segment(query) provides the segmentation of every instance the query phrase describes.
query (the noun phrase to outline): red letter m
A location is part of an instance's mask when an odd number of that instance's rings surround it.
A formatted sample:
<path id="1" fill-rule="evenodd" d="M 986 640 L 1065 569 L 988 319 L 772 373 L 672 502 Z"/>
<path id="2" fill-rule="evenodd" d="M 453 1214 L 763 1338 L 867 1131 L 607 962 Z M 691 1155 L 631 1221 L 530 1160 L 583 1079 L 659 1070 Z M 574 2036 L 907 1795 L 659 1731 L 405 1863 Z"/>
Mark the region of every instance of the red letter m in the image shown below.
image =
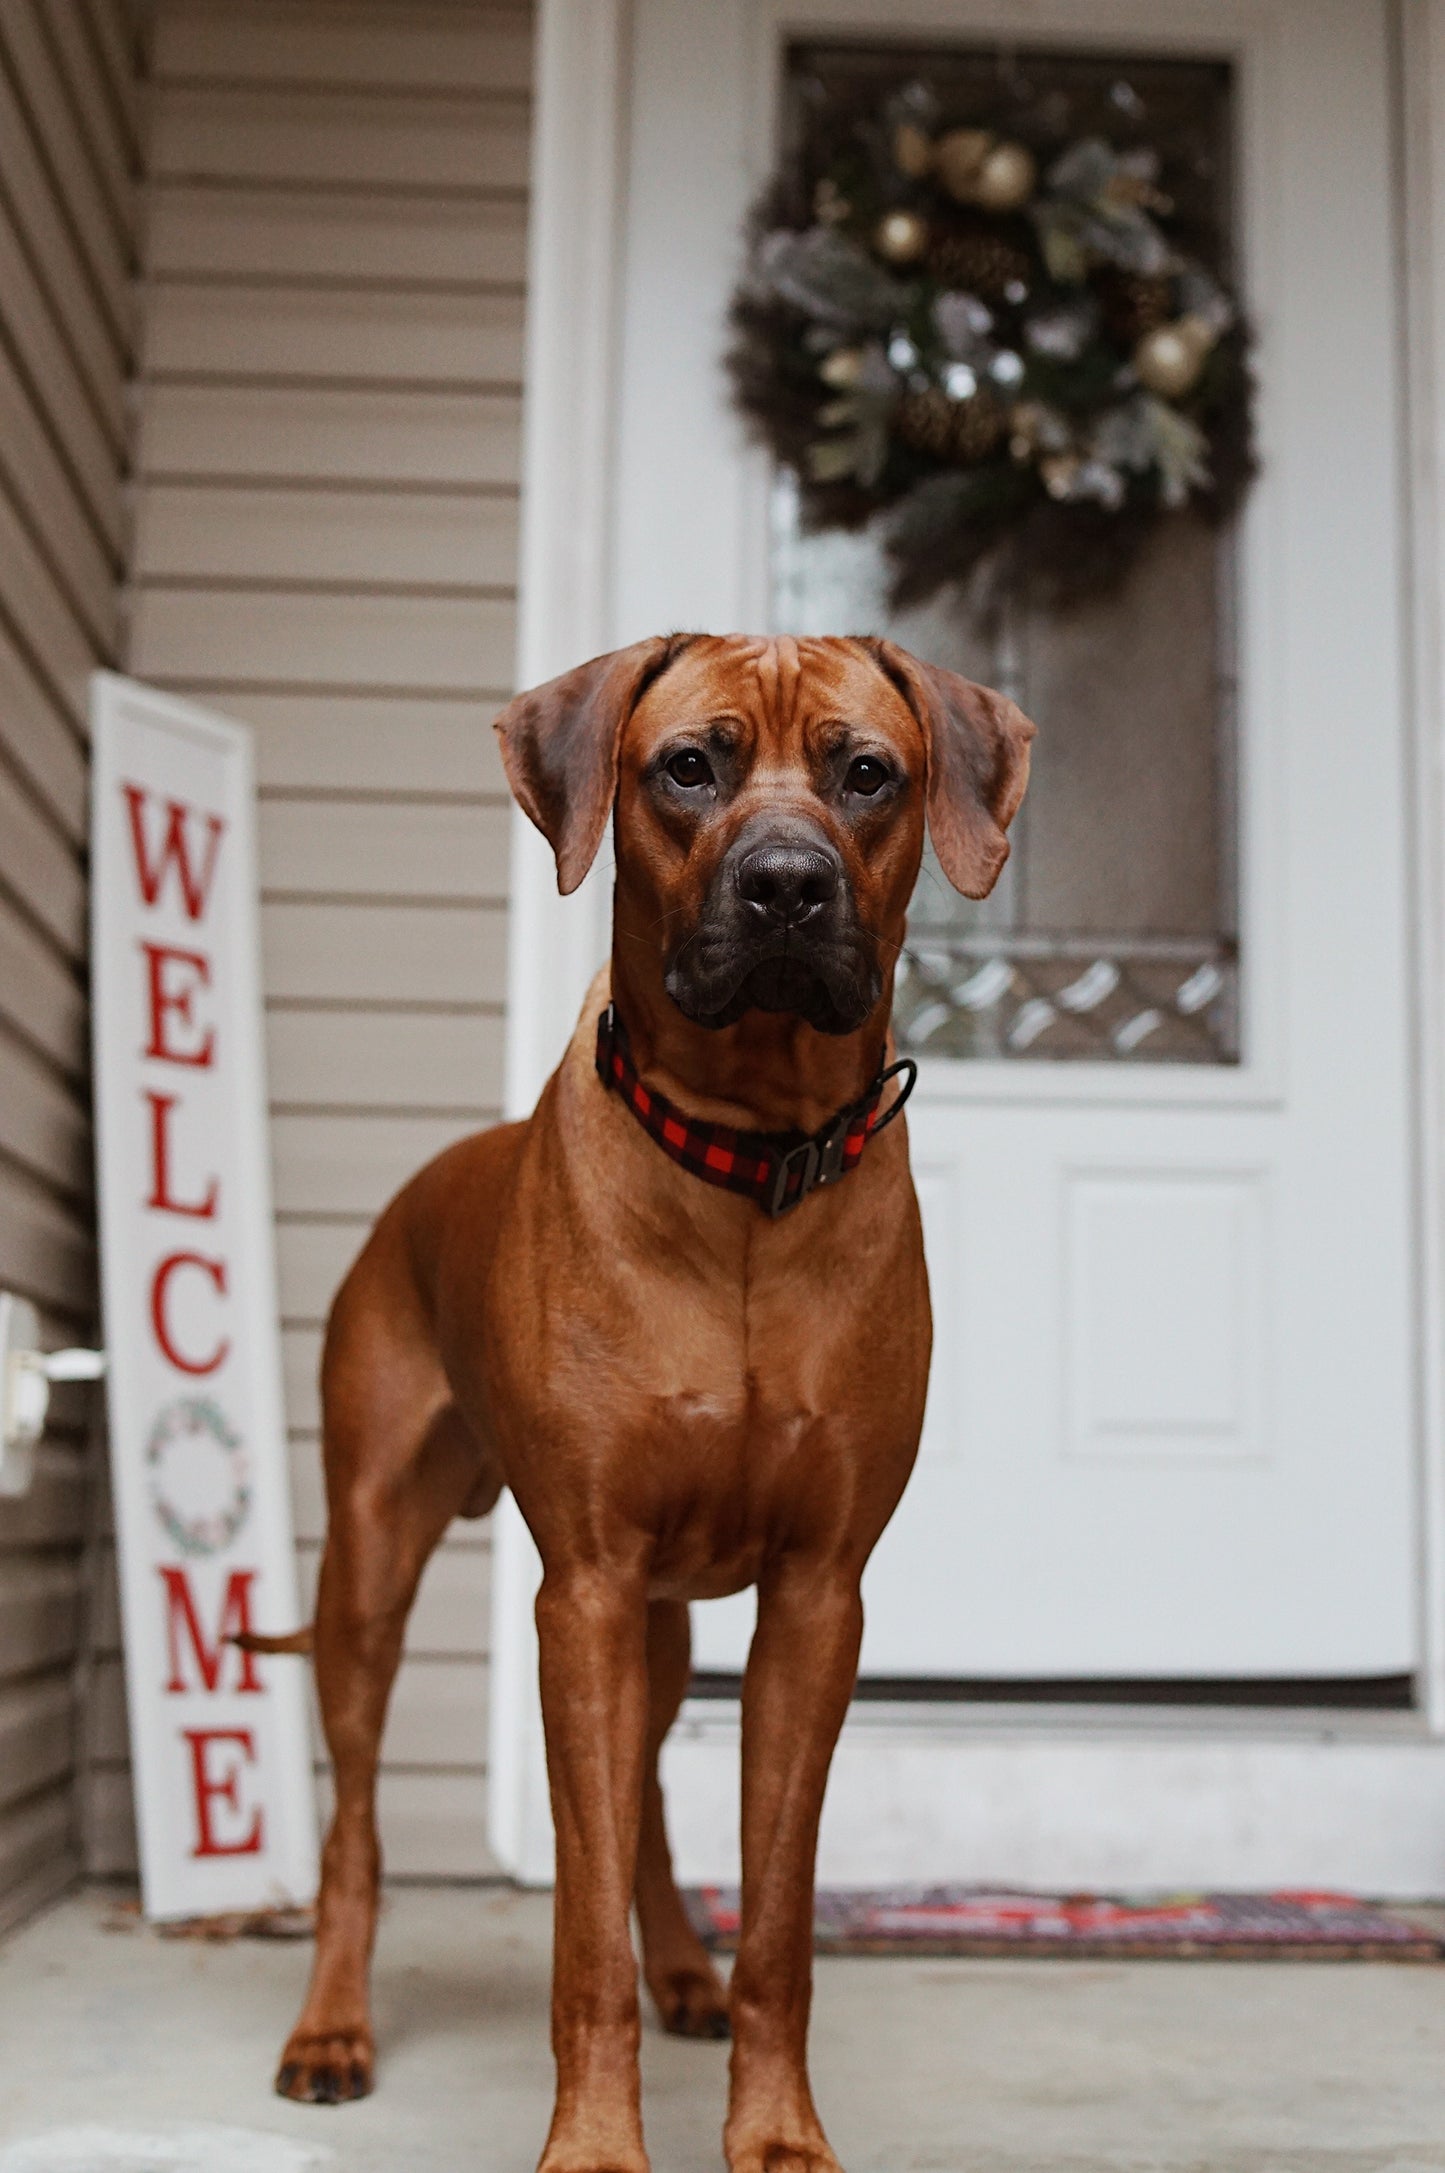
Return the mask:
<path id="1" fill-rule="evenodd" d="M 169 1668 L 168 1693 L 182 1693 L 187 1687 L 182 1670 L 182 1632 L 187 1637 L 204 1690 L 213 1693 L 217 1690 L 226 1640 L 231 1636 L 250 1633 L 250 1592 L 256 1573 L 253 1569 L 232 1571 L 228 1579 L 214 1642 L 208 1646 L 200 1624 L 185 1571 L 178 1566 L 158 1566 L 165 1588 Z M 240 1692 L 260 1692 L 263 1687 L 255 1672 L 255 1656 L 248 1651 L 241 1654 Z"/>
<path id="2" fill-rule="evenodd" d="M 147 847 L 145 805 L 149 795 L 139 786 L 125 784 L 122 788 L 127 801 L 138 883 L 143 901 L 148 906 L 156 905 L 169 866 L 174 863 L 186 915 L 193 923 L 204 917 L 225 822 L 215 814 L 204 815 L 206 845 L 199 869 L 193 867 L 187 835 L 187 819 L 194 811 L 181 802 L 165 801 L 165 825 L 159 855 L 153 862 Z"/>

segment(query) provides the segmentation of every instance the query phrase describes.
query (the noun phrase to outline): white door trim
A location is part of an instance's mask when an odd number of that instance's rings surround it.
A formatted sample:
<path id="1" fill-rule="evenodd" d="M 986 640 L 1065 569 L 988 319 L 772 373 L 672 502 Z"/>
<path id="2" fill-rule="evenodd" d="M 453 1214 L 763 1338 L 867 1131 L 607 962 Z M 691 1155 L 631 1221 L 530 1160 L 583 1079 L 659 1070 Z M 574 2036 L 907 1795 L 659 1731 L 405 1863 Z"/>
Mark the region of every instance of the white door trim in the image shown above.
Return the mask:
<path id="1" fill-rule="evenodd" d="M 1445 0 L 1394 0 L 1400 85 L 1408 461 L 1410 730 L 1415 810 L 1413 902 L 1422 1448 L 1420 1710 L 1417 1716 L 1251 1720 L 1200 1710 L 1164 1729 L 1147 1713 L 1019 1715 L 1007 1728 L 939 1711 L 876 1711 L 851 1727 L 839 1756 L 819 1868 L 838 1882 L 943 1874 L 969 1863 L 995 1875 L 1099 1883 L 1331 1881 L 1387 1892 L 1445 1891 L 1445 1169 L 1445 795 L 1441 778 L 1445 689 L 1445 219 L 1433 208 L 1445 202 Z M 612 632 L 605 560 L 610 533 L 609 429 L 615 386 L 616 285 L 623 232 L 630 0 L 541 0 L 537 51 L 519 684 L 531 684 L 608 645 Z M 573 1025 L 592 963 L 605 952 L 607 890 L 596 878 L 573 900 L 558 899 L 547 852 L 519 816 L 514 833 L 507 1082 L 508 1113 L 527 1111 Z M 489 1811 L 493 1850 L 515 1877 L 545 1883 L 551 1866 L 531 1609 L 537 1570 L 529 1539 L 509 1501 L 497 1515 Z M 675 1825 L 680 1872 L 716 1876 L 734 1859 L 736 1711 L 689 1707 L 668 1751 L 669 1780 L 685 1805 Z M 1265 1805 L 1275 1834 L 1295 1841 L 1276 1858 L 1248 1840 Z M 897 1756 L 866 1755 L 882 1729 Z"/>
<path id="2" fill-rule="evenodd" d="M 1412 899 L 1417 1206 L 1421 1532 L 1421 1713 L 1432 1734 L 1445 1739 L 1445 792 L 1441 783 L 1445 732 L 1445 211 L 1445 0 L 1394 0 L 1401 160 L 1399 225 L 1404 247 L 1405 501 L 1407 512 L 1408 625 L 1406 655 L 1414 814 Z"/>

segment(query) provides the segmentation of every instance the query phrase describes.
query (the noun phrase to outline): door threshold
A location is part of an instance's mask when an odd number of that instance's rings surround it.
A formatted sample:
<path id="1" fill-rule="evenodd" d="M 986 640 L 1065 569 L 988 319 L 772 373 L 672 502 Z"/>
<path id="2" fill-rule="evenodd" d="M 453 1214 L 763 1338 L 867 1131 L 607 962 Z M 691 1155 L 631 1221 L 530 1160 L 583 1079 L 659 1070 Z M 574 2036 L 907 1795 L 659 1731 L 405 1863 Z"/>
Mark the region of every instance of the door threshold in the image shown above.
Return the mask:
<path id="1" fill-rule="evenodd" d="M 1445 1744 L 1418 1713 L 1122 1706 L 867 1703 L 854 1706 L 836 1750 L 822 1824 L 817 1876 L 825 1886 L 1003 1882 L 1047 1890 L 1110 1891 L 1338 1888 L 1380 1898 L 1445 1893 Z M 663 1777 L 677 1873 L 687 1884 L 734 1883 L 738 1876 L 740 1708 L 733 1700 L 689 1699 L 663 1751 Z"/>
<path id="2" fill-rule="evenodd" d="M 1197 1742 L 1220 1740 L 1423 1743 L 1434 1740 L 1419 1708 L 1332 1704 L 1211 1703 L 1165 1700 L 952 1698 L 871 1696 L 851 1704 L 844 1734 L 873 1738 L 996 1740 L 1001 1737 L 1100 1739 L 1177 1737 Z M 737 1694 L 710 1692 L 685 1699 L 674 1730 L 700 1740 L 736 1739 L 740 1732 L 741 1706 Z"/>

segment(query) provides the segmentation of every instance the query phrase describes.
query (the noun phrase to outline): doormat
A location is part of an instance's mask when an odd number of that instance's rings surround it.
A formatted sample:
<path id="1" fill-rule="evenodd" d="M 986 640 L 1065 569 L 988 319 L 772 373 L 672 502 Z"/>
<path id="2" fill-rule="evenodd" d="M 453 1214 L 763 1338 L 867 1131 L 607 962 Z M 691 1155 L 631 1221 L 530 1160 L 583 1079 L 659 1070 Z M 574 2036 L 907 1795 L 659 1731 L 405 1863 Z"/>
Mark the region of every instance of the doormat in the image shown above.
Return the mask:
<path id="1" fill-rule="evenodd" d="M 822 1891 L 815 1903 L 815 1949 L 819 1954 L 972 1957 L 1024 1956 L 1260 1960 L 1383 1960 L 1437 1962 L 1445 1957 L 1445 1942 L 1422 1928 L 1354 1896 L 1330 1892 L 1196 1893 L 1148 1897 L 1046 1893 L 978 1887 Z M 705 1945 L 724 1952 L 736 1948 L 739 1925 L 738 1890 L 708 1886 L 687 1893 L 688 1912 Z"/>

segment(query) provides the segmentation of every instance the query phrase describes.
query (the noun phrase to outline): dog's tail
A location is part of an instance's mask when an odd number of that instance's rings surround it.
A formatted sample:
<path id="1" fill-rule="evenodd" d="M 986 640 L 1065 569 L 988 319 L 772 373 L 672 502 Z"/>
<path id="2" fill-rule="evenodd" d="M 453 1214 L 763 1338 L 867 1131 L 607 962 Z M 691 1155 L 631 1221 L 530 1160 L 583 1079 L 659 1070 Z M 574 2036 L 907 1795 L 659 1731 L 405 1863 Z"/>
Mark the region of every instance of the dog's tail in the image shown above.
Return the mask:
<path id="1" fill-rule="evenodd" d="M 270 1655 L 279 1654 L 309 1655 L 313 1652 L 314 1638 L 312 1625 L 307 1625 L 288 1635 L 271 1636 L 245 1631 L 234 1634 L 226 1641 L 248 1654 Z"/>

